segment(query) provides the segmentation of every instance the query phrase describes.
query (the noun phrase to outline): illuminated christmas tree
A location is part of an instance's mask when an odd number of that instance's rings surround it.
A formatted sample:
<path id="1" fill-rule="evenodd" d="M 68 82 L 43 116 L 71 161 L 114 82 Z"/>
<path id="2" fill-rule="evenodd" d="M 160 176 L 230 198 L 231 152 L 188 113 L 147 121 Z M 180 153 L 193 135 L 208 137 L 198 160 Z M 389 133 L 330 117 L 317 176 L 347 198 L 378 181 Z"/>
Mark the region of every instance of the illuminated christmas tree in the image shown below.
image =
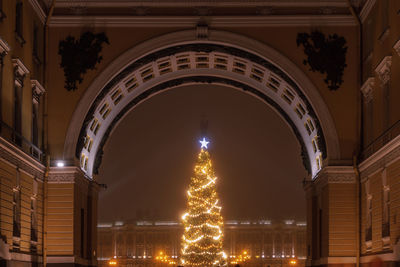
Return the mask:
<path id="1" fill-rule="evenodd" d="M 216 190 L 216 180 L 207 146 L 209 142 L 204 139 L 201 142 L 201 148 L 194 171 L 195 173 L 191 180 L 187 194 L 188 198 L 187 211 L 182 217 L 184 232 L 182 239 L 182 250 L 181 263 L 185 266 L 223 266 L 225 261 L 225 255 L 222 250 L 223 234 L 222 230 L 223 224 L 223 219 L 220 213 L 221 208 L 218 204 L 218 196 Z"/>

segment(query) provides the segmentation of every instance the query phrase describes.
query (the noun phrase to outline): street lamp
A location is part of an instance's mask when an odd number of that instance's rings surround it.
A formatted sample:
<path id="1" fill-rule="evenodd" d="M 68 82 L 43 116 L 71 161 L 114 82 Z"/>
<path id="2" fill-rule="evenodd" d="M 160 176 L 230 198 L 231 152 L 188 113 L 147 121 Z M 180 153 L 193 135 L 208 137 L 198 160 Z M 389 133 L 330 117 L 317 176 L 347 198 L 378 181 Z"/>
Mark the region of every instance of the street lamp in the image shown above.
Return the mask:
<path id="1" fill-rule="evenodd" d="M 108 263 L 109 265 L 110 266 L 116 266 L 117 265 L 117 261 L 115 259 L 111 259 L 111 261 L 110 259 Z"/>

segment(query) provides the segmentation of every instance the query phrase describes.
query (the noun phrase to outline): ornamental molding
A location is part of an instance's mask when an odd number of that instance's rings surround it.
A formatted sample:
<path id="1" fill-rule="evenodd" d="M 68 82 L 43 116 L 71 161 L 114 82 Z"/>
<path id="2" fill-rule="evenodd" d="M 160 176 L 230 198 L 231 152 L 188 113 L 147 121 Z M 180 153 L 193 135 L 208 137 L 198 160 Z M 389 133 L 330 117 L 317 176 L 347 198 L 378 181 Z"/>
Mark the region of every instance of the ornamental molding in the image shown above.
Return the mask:
<path id="1" fill-rule="evenodd" d="M 40 163 L 29 156 L 23 152 L 18 148 L 0 136 L 0 160 L 2 160 L 8 164 L 13 166 L 27 173 L 30 177 L 35 177 L 41 181 L 43 181 L 44 172 L 46 167 Z"/>
<path id="2" fill-rule="evenodd" d="M 360 258 L 360 262 L 363 263 L 370 263 L 378 258 L 383 261 L 386 262 L 394 261 L 395 262 L 400 260 L 400 243 L 398 240 L 396 244 L 395 242 L 393 249 L 393 252 L 385 253 L 381 254 L 377 254 L 361 256 Z"/>
<path id="3" fill-rule="evenodd" d="M 29 74 L 29 70 L 28 69 L 19 58 L 13 58 L 12 61 L 13 66 L 18 74 L 22 76 L 23 75 Z"/>
<path id="4" fill-rule="evenodd" d="M 376 0 L 367 0 L 362 9 L 360 13 L 360 17 L 362 22 L 364 22 L 367 18 L 374 6 L 376 2 Z"/>
<path id="5" fill-rule="evenodd" d="M 395 44 L 393 47 L 397 54 L 400 56 L 400 38 Z"/>
<path id="6" fill-rule="evenodd" d="M 182 27 L 194 27 L 202 17 L 198 16 L 125 16 L 52 16 L 50 20 L 50 27 L 80 27 L 88 24 L 94 27 Z M 271 16 L 214 16 L 210 18 L 208 24 L 213 27 L 264 27 L 268 26 L 272 27 L 293 26 L 320 26 L 324 25 L 347 26 L 355 26 L 354 18 L 350 15 L 287 15 L 283 16 L 275 15 Z"/>
<path id="7" fill-rule="evenodd" d="M 400 135 L 396 137 L 376 152 L 359 164 L 359 167 L 361 176 L 361 180 L 364 181 L 369 177 L 379 171 L 384 169 L 395 161 L 400 160 Z"/>
<path id="8" fill-rule="evenodd" d="M 349 257 L 344 256 L 340 257 L 332 256 L 328 257 L 325 257 L 321 258 L 318 260 L 313 260 L 313 266 L 318 265 L 339 264 L 355 264 L 356 262 L 356 257 L 348 256 Z"/>
<path id="9" fill-rule="evenodd" d="M 208 37 L 208 25 L 205 23 L 199 23 L 196 28 L 196 35 L 197 39 L 207 39 Z"/>
<path id="10" fill-rule="evenodd" d="M 46 17 L 47 17 L 46 14 L 37 0 L 29 0 L 29 2 L 31 5 L 33 9 L 42 23 L 45 23 Z"/>
<path id="11" fill-rule="evenodd" d="M 389 82 L 391 73 L 392 56 L 385 56 L 376 68 L 375 71 L 380 79 L 382 84 L 385 85 Z"/>
<path id="12" fill-rule="evenodd" d="M 241 8 L 246 7 L 265 7 L 265 6 L 290 8 L 291 7 L 348 7 L 345 2 L 338 0 L 312 1 L 314 0 L 280 0 L 276 1 L 266 0 L 246 1 L 238 0 L 222 0 L 216 1 L 202 0 L 196 1 L 174 0 L 165 0 L 143 1 L 116 1 L 95 0 L 87 1 L 79 0 L 75 2 L 85 2 L 86 7 L 108 8 L 115 7 L 122 8 L 145 7 L 211 7 L 237 7 Z M 56 3 L 56 8 L 67 8 L 71 6 L 70 0 L 58 0 Z"/>
<path id="13" fill-rule="evenodd" d="M 75 166 L 70 166 L 66 167 L 50 167 L 49 174 L 47 180 L 48 183 L 57 184 L 77 184 L 79 188 L 80 187 L 85 187 L 87 188 L 90 182 L 85 176 L 81 169 Z"/>
<path id="14" fill-rule="evenodd" d="M 4 39 L 0 37 L 0 55 L 3 56 L 7 54 L 8 54 L 8 53 L 11 49 L 9 45 Z"/>
<path id="15" fill-rule="evenodd" d="M 23 64 L 21 60 L 17 58 L 13 58 L 12 61 L 13 66 L 14 70 L 14 79 L 15 85 L 19 87 L 23 87 L 23 81 L 26 75 L 29 74 L 29 71 L 27 67 Z"/>
<path id="16" fill-rule="evenodd" d="M 33 103 L 37 103 L 36 104 L 40 102 L 40 98 L 45 92 L 45 90 L 43 86 L 36 80 L 31 80 L 32 91 L 32 95 Z"/>
<path id="17" fill-rule="evenodd" d="M 321 192 L 322 188 L 329 184 L 352 184 L 356 182 L 354 170 L 352 166 L 326 166 L 319 172 L 317 176 L 313 182 L 316 188 L 316 193 Z"/>
<path id="18" fill-rule="evenodd" d="M 375 78 L 373 77 L 369 77 L 364 83 L 360 89 L 363 94 L 364 98 L 364 100 L 366 103 L 370 102 L 373 98 L 373 89 L 375 85 Z"/>

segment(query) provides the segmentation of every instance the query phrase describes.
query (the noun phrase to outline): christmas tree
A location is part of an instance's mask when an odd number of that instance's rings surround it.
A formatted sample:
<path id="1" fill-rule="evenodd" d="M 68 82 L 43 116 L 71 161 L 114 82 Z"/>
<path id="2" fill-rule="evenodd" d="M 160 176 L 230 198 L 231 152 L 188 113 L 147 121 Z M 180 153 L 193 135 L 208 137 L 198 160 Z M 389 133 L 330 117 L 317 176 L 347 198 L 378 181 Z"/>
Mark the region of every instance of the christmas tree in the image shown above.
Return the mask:
<path id="1" fill-rule="evenodd" d="M 218 204 L 218 196 L 216 190 L 216 180 L 207 146 L 209 142 L 204 139 L 201 142 L 201 148 L 194 171 L 195 173 L 190 182 L 189 189 L 187 192 L 188 201 L 187 206 L 187 212 L 182 217 L 184 232 L 182 239 L 182 250 L 181 263 L 186 266 L 223 266 L 225 255 L 222 250 L 223 234 L 222 230 L 223 224 L 223 219 L 220 213 L 221 208 Z"/>

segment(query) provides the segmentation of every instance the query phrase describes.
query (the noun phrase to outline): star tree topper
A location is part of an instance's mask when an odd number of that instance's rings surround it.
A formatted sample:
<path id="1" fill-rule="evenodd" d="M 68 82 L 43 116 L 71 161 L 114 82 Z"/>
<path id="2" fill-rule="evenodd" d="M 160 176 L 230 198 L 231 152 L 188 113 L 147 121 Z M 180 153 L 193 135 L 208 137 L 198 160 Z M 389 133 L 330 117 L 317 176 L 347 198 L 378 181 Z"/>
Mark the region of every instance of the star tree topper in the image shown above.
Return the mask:
<path id="1" fill-rule="evenodd" d="M 204 138 L 202 138 L 204 139 L 199 141 L 201 144 L 201 148 L 203 148 L 207 149 L 207 147 L 210 142 L 208 141 Z"/>

